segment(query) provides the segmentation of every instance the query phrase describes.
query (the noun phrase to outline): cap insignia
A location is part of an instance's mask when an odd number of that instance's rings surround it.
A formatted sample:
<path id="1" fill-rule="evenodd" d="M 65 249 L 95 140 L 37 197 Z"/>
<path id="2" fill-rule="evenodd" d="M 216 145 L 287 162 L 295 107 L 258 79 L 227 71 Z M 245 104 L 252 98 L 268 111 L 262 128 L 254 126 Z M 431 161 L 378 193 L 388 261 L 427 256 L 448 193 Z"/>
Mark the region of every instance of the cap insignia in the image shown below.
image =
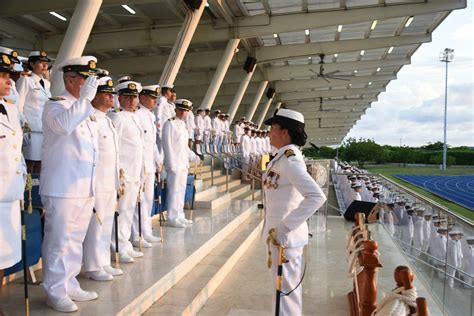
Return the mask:
<path id="1" fill-rule="evenodd" d="M 2 59 L 3 63 L 8 64 L 8 65 L 12 63 L 11 62 L 8 56 L 6 55 L 2 55 Z"/>
<path id="2" fill-rule="evenodd" d="M 45 57 L 47 56 L 47 53 L 45 51 L 41 51 L 40 54 L 40 56 Z"/>
<path id="3" fill-rule="evenodd" d="M 18 52 L 16 51 L 12 51 L 11 55 L 15 58 L 18 57 Z"/>
<path id="4" fill-rule="evenodd" d="M 136 88 L 136 84 L 132 83 L 129 83 L 128 85 L 128 89 L 135 90 Z"/>
<path id="5" fill-rule="evenodd" d="M 107 82 L 107 86 L 112 87 L 113 85 L 113 81 L 112 80 L 108 80 Z"/>

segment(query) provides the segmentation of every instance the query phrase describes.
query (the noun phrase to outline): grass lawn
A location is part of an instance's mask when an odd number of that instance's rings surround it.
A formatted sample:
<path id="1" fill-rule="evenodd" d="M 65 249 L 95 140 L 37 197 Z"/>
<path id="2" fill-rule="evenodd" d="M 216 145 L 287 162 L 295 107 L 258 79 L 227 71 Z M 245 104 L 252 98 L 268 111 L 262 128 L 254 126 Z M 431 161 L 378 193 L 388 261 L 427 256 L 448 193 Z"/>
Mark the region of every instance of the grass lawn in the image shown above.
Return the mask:
<path id="1" fill-rule="evenodd" d="M 444 172 L 434 167 L 401 167 L 390 165 L 369 165 L 365 167 L 369 172 L 381 174 L 402 185 L 450 209 L 451 211 L 469 219 L 474 221 L 474 212 L 471 211 L 459 205 L 442 198 L 407 182 L 394 177 L 395 174 L 414 175 L 463 175 L 474 174 L 474 167 L 470 168 L 458 168 L 454 167 L 448 168 L 446 172 Z"/>

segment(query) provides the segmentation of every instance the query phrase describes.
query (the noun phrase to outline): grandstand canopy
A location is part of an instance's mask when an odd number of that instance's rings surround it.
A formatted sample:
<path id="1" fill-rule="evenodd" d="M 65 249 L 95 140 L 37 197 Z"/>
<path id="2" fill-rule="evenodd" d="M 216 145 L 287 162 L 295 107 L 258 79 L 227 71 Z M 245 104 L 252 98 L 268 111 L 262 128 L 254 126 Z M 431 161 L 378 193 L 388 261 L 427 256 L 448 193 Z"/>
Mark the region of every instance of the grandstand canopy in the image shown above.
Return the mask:
<path id="1" fill-rule="evenodd" d="M 249 105 L 262 80 L 267 80 L 277 93 L 274 100 L 289 108 L 301 111 L 305 114 L 308 134 L 319 145 L 338 145 L 392 80 L 396 80 L 397 74 L 404 65 L 410 64 L 411 57 L 422 43 L 430 42 L 433 32 L 452 10 L 466 8 L 466 0 L 224 0 L 210 0 L 194 35 L 175 83 L 180 96 L 189 98 L 199 105 L 203 98 L 229 39 L 240 38 L 240 50 L 233 59 L 213 106 L 224 110 L 229 106 L 242 78 L 242 67 L 247 55 L 257 58 L 258 68 L 241 102 L 240 111 Z M 154 83 L 159 79 L 185 17 L 187 8 L 182 0 L 129 0 L 125 3 L 136 12 L 132 15 L 121 6 L 126 2 L 115 0 L 104 0 L 84 53 L 98 56 L 100 68 L 108 69 L 114 76 L 129 74 L 142 83 Z M 43 49 L 53 56 L 57 53 L 76 4 L 76 0 L 28 0 L 16 1 L 3 1 L 0 13 L 0 45 L 17 49 L 24 56 L 31 49 Z M 322 54 L 324 58 L 323 74 L 333 73 L 347 80 L 319 77 Z M 66 18 L 65 22 L 52 15 L 52 10 Z"/>

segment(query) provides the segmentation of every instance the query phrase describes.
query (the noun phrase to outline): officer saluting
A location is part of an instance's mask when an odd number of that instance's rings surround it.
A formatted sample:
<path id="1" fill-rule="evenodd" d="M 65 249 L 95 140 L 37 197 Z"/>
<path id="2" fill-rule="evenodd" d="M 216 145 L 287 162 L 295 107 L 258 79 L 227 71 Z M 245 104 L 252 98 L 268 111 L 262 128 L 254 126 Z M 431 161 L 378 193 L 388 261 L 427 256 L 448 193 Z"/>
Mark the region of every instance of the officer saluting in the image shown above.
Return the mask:
<path id="1" fill-rule="evenodd" d="M 96 58 L 92 56 L 84 56 L 68 60 L 60 66 L 63 72 L 65 90 L 60 96 L 51 98 L 45 105 L 42 118 L 43 128 L 43 138 L 40 193 L 45 210 L 45 234 L 42 248 L 43 260 L 43 286 L 47 293 L 47 303 L 54 309 L 61 312 L 71 312 L 79 309 L 72 300 L 85 301 L 97 299 L 97 293 L 82 290 L 76 277 L 80 273 L 83 250 L 82 246 L 92 214 L 94 203 L 96 172 L 96 166 L 98 158 L 98 137 L 97 124 L 93 108 L 90 102 L 95 97 L 98 83 L 95 76 Z"/>
<path id="2" fill-rule="evenodd" d="M 0 191 L 0 283 L 1 285 L 3 274 L 3 270 L 19 262 L 21 258 L 21 235 L 20 202 L 23 198 L 23 193 L 25 185 L 24 177 L 26 173 L 26 167 L 21 152 L 23 136 L 19 111 L 15 106 L 5 101 L 3 98 L 10 94 L 11 85 L 10 80 L 10 75 L 12 72 L 10 68 L 11 61 L 8 55 L 4 54 L 0 54 L 0 160 L 2 164 L 0 176 L 0 182 L 2 187 Z"/>
<path id="3" fill-rule="evenodd" d="M 187 115 L 191 108 L 192 104 L 189 100 L 179 98 L 176 102 L 176 116 L 168 120 L 163 127 L 163 146 L 165 167 L 167 172 L 167 176 L 168 192 L 167 196 L 168 206 L 168 224 L 173 227 L 184 228 L 188 224 L 192 224 L 192 221 L 185 218 L 183 210 L 188 170 L 189 170 L 189 161 L 200 162 L 200 158 L 188 147 L 188 132 L 185 121 Z"/>
<path id="4" fill-rule="evenodd" d="M 289 296 L 281 296 L 280 305 L 280 315 L 302 315 L 302 288 L 300 282 L 302 274 L 302 260 L 303 248 L 308 242 L 308 227 L 306 221 L 325 203 L 326 198 L 322 190 L 308 173 L 301 153 L 298 147 L 304 145 L 307 137 L 304 128 L 304 118 L 301 113 L 286 109 L 280 109 L 273 117 L 265 121 L 265 125 L 271 125 L 270 138 L 271 144 L 278 150 L 275 157 L 267 164 L 267 170 L 263 176 L 263 184 L 265 196 L 266 213 L 263 234 L 265 240 L 270 229 L 276 229 L 275 238 L 279 245 L 285 248 L 285 255 L 288 262 L 283 265 L 283 277 L 282 292 L 287 293 L 294 290 Z M 271 275 L 276 288 L 277 284 L 277 264 L 279 260 L 278 247 L 271 244 L 272 260 Z M 273 298 L 275 302 L 275 293 Z"/>
<path id="5" fill-rule="evenodd" d="M 144 146 L 143 131 L 138 118 L 135 112 L 138 107 L 138 96 L 142 88 L 139 82 L 127 81 L 117 85 L 116 89 L 119 95 L 120 109 L 109 113 L 118 134 L 120 153 L 120 168 L 124 170 L 124 180 L 123 178 L 124 192 L 118 203 L 118 208 L 120 215 L 118 221 L 118 236 L 119 242 L 120 262 L 128 263 L 134 262 L 134 258 L 142 257 L 144 253 L 133 250 L 133 246 L 129 240 L 131 236 L 132 222 L 139 193 L 143 174 L 143 158 Z"/>
<path id="6" fill-rule="evenodd" d="M 115 93 L 112 79 L 106 75 L 98 80 L 97 94 L 91 103 L 95 110 L 95 116 L 97 121 L 98 131 L 98 136 L 99 157 L 97 165 L 97 173 L 95 191 L 95 202 L 94 207 L 96 216 L 91 217 L 86 237 L 84 243 L 84 270 L 89 278 L 99 281 L 105 281 L 112 280 L 113 276 L 123 274 L 122 270 L 111 267 L 111 261 L 110 248 L 115 209 L 116 205 L 117 191 L 119 187 L 119 156 L 118 137 L 111 120 L 106 115 L 107 111 L 113 106 Z"/>

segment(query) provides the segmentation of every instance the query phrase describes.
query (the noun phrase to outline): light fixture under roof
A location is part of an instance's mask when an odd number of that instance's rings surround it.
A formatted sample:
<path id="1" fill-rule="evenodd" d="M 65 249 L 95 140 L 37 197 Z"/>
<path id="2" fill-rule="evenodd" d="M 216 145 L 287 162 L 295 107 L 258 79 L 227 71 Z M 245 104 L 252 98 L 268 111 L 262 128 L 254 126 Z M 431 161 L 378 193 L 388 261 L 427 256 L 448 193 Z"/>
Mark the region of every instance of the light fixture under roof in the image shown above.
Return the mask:
<path id="1" fill-rule="evenodd" d="M 49 13 L 59 19 L 63 21 L 67 21 L 67 18 L 61 15 L 56 12 L 52 11 L 49 12 Z"/>
<path id="2" fill-rule="evenodd" d="M 342 25 L 338 25 L 338 29 L 337 29 L 339 33 L 342 31 Z"/>
<path id="3" fill-rule="evenodd" d="M 365 52 L 365 50 L 361 50 L 360 53 L 361 56 L 364 56 Z"/>
<path id="4" fill-rule="evenodd" d="M 275 38 L 279 37 L 278 36 L 278 34 L 274 33 L 273 36 Z"/>
<path id="5" fill-rule="evenodd" d="M 388 51 L 388 54 L 391 54 L 394 48 L 395 47 L 391 46 Z"/>
<path id="6" fill-rule="evenodd" d="M 313 58 L 310 56 L 309 55 L 308 60 L 311 60 Z"/>
<path id="7" fill-rule="evenodd" d="M 134 10 L 129 6 L 125 4 L 124 4 L 122 5 L 121 5 L 125 10 L 132 14 L 136 14 L 136 11 Z"/>
<path id="8" fill-rule="evenodd" d="M 378 67 L 376 70 L 378 73 L 381 69 L 381 67 Z"/>
<path id="9" fill-rule="evenodd" d="M 334 57 L 337 58 L 338 56 L 337 52 L 336 54 L 335 52 Z"/>
<path id="10" fill-rule="evenodd" d="M 369 82 L 368 85 L 372 85 L 372 82 Z"/>
<path id="11" fill-rule="evenodd" d="M 412 22 L 414 18 L 413 16 L 410 16 L 406 22 L 405 25 L 405 27 L 408 27 Z"/>
<path id="12" fill-rule="evenodd" d="M 356 74 L 358 71 L 356 70 L 352 71 Z"/>
<path id="13" fill-rule="evenodd" d="M 378 22 L 377 20 L 374 20 L 371 25 L 371 28 L 369 29 L 374 30 Z"/>
<path id="14" fill-rule="evenodd" d="M 308 36 L 310 33 L 309 29 L 306 29 L 305 31 L 305 35 Z"/>

